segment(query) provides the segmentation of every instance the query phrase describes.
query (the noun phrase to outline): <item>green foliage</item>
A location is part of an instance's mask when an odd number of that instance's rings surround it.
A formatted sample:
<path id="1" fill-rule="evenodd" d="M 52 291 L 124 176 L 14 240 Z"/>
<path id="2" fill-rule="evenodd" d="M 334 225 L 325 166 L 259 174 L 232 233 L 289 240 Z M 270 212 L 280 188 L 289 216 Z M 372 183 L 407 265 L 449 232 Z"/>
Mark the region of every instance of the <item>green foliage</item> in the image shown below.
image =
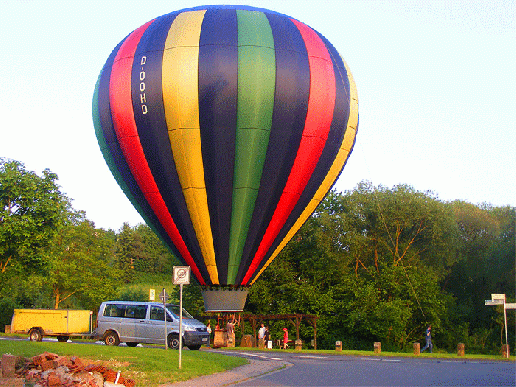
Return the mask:
<path id="1" fill-rule="evenodd" d="M 514 209 L 453 203 L 446 203 L 435 198 L 431 192 L 418 192 L 402 184 L 391 189 L 362 182 L 355 190 L 341 194 L 331 191 L 317 210 L 252 287 L 246 309 L 257 314 L 305 313 L 318 315 L 317 330 L 318 348 L 332 348 L 336 340 L 342 340 L 346 348 L 370 348 L 372 341 L 381 341 L 386 348 L 404 348 L 414 341 L 423 341 L 426 324 L 432 323 L 434 330 L 434 345 L 454 350 L 459 340 L 480 351 L 492 351 L 493 345 L 499 346 L 499 339 L 493 338 L 495 331 L 499 332 L 500 322 L 494 318 L 495 308 L 486 308 L 483 301 L 493 292 L 514 294 Z M 301 327 L 302 340 L 309 341 L 314 334 L 310 327 Z M 468 210 L 467 215 L 458 211 L 464 207 Z M 485 259 L 479 259 L 481 251 L 485 252 Z M 489 294 L 478 293 L 485 288 Z"/>
<path id="2" fill-rule="evenodd" d="M 113 297 L 121 275 L 112 263 L 113 258 L 114 242 L 109 232 L 96 229 L 92 223 L 84 219 L 80 219 L 75 222 L 67 224 L 54 238 L 46 257 L 48 264 L 49 272 L 45 279 L 45 285 L 52 289 L 54 301 L 53 308 L 70 308 L 77 304 L 89 309 L 95 308 L 106 298 Z"/>
<path id="3" fill-rule="evenodd" d="M 48 246 L 51 239 L 58 231 L 65 219 L 70 205 L 68 199 L 60 191 L 56 181 L 58 176 L 46 169 L 41 177 L 32 171 L 27 171 L 22 163 L 12 160 L 0 159 L 0 281 L 5 281 L 8 276 L 16 275 L 22 271 L 39 271 L 45 269 L 45 263 L 42 259 L 41 254 Z"/>

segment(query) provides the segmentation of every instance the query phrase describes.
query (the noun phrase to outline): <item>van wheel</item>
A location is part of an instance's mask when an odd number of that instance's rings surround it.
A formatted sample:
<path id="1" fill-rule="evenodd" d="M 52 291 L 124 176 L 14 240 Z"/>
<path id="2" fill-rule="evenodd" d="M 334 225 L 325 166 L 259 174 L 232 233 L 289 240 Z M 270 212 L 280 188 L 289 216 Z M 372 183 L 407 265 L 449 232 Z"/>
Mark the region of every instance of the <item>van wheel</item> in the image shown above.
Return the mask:
<path id="1" fill-rule="evenodd" d="M 32 328 L 29 332 L 29 337 L 30 341 L 37 342 L 41 342 L 42 340 L 43 335 L 40 329 L 38 328 Z"/>
<path id="2" fill-rule="evenodd" d="M 199 350 L 201 346 L 202 345 L 191 345 L 187 347 L 191 350 Z"/>
<path id="3" fill-rule="evenodd" d="M 118 346 L 120 343 L 119 337 L 118 337 L 117 333 L 112 331 L 107 331 L 104 337 L 104 341 L 106 345 L 111 346 Z"/>
<path id="4" fill-rule="evenodd" d="M 139 344 L 136 342 L 126 342 L 126 345 L 129 347 L 135 347 Z"/>
<path id="5" fill-rule="evenodd" d="M 168 347 L 172 349 L 179 349 L 179 335 L 177 334 L 170 334 L 168 337 Z"/>
<path id="6" fill-rule="evenodd" d="M 69 338 L 69 336 L 57 336 L 58 343 L 59 342 L 67 342 Z"/>

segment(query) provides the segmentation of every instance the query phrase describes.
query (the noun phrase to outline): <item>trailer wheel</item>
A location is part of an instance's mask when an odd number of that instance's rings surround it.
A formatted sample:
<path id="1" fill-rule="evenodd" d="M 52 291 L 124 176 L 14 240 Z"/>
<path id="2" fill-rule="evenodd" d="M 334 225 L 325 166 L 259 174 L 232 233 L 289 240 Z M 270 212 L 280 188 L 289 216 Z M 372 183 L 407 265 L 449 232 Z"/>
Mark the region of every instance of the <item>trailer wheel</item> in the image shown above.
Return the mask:
<path id="1" fill-rule="evenodd" d="M 105 344 L 109 346 L 117 346 L 121 343 L 120 342 L 119 338 L 116 332 L 112 331 L 109 331 L 105 333 L 104 340 Z"/>
<path id="2" fill-rule="evenodd" d="M 69 338 L 69 336 L 57 336 L 58 343 L 59 342 L 67 342 Z"/>
<path id="3" fill-rule="evenodd" d="M 41 342 L 43 337 L 42 331 L 38 328 L 31 328 L 29 332 L 29 337 L 30 341 L 37 342 Z"/>

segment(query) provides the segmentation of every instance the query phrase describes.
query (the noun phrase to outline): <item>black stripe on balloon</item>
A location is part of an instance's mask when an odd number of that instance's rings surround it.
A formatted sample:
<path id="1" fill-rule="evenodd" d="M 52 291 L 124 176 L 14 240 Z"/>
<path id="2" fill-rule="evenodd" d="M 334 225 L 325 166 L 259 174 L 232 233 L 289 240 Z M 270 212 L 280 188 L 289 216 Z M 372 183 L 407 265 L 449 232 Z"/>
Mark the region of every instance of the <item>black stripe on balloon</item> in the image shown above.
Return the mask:
<path id="1" fill-rule="evenodd" d="M 301 141 L 307 112 L 310 86 L 310 71 L 307 51 L 300 32 L 288 18 L 278 14 L 266 13 L 273 34 L 276 60 L 276 84 L 270 138 L 255 207 L 251 220 L 248 235 L 244 246 L 241 263 L 238 272 L 236 283 L 241 283 L 256 252 L 275 210 L 287 181 Z"/>
<path id="2" fill-rule="evenodd" d="M 330 55 L 332 58 L 336 84 L 336 91 L 335 104 L 332 121 L 326 142 L 323 151 L 309 180 L 298 201 L 271 247 L 255 272 L 256 274 L 265 265 L 267 261 L 295 223 L 314 196 L 327 174 L 333 163 L 342 143 L 348 120 L 349 114 L 349 83 L 345 68 L 339 68 L 334 55 Z M 327 48 L 331 53 L 330 49 L 325 41 Z"/>
<path id="3" fill-rule="evenodd" d="M 332 59 L 337 66 L 339 71 L 338 76 L 341 80 L 342 79 L 346 86 L 347 95 L 349 96 L 350 102 L 348 105 L 348 110 L 351 105 L 351 94 L 350 87 L 349 78 L 351 74 L 348 75 L 346 68 L 342 59 L 340 55 L 335 48 L 322 34 L 318 33 L 321 38 L 325 43 Z M 338 175 L 335 181 L 337 181 L 344 168 L 356 142 L 356 135 L 353 140 L 353 143 L 350 149 L 345 162 Z M 358 121 L 357 126 L 354 131 L 358 131 Z M 346 129 L 347 127 L 347 121 L 346 123 Z M 349 121 L 349 114 L 348 119 Z"/>
<path id="4" fill-rule="evenodd" d="M 109 97 L 109 88 L 112 66 L 117 53 L 123 42 L 123 40 L 113 51 L 108 59 L 100 76 L 98 94 L 98 105 L 99 117 L 102 129 L 102 135 L 107 145 L 106 153 L 108 151 L 114 161 L 114 166 L 117 170 L 122 182 L 115 176 L 122 190 L 128 189 L 136 202 L 132 204 L 139 210 L 141 216 L 149 223 L 154 225 L 153 229 L 158 235 L 162 241 L 168 241 L 168 236 L 166 232 L 160 225 L 150 206 L 146 202 L 145 198 L 133 176 L 121 150 L 112 121 Z M 179 256 L 177 249 L 169 243 L 166 243 L 176 256 Z M 115 175 L 117 171 L 111 171 Z M 124 182 L 127 189 L 124 189 Z"/>
<path id="5" fill-rule="evenodd" d="M 226 284 L 227 278 L 229 255 L 229 239 L 231 222 L 236 130 L 237 120 L 238 76 L 238 33 L 236 11 L 232 10 L 208 9 L 204 17 L 201 30 L 199 53 L 199 112 L 202 154 L 204 162 L 204 173 L 216 261 L 220 284 Z"/>
<path id="6" fill-rule="evenodd" d="M 171 25 L 178 13 L 173 13 L 156 19 L 147 29 L 142 36 L 136 50 L 132 69 L 131 82 L 132 101 L 135 120 L 141 144 L 149 167 L 163 199 L 179 231 L 204 280 L 207 284 L 211 282 L 188 211 L 175 165 L 168 133 L 163 102 L 162 89 L 162 63 L 164 46 Z M 184 263 L 184 259 L 178 254 L 179 259 Z"/>

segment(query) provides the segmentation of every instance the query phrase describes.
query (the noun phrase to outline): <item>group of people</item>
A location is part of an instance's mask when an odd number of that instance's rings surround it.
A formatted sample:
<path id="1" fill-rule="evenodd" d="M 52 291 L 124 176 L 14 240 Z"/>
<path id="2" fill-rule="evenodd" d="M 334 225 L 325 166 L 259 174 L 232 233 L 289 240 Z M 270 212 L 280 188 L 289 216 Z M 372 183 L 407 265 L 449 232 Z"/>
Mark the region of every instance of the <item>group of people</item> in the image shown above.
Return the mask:
<path id="1" fill-rule="evenodd" d="M 267 347 L 267 344 L 270 340 L 270 335 L 269 328 L 267 327 L 262 323 L 258 332 L 258 340 L 263 340 L 263 341 Z M 283 335 L 282 348 L 287 350 L 288 346 L 288 330 L 285 326 L 283 329 Z"/>

